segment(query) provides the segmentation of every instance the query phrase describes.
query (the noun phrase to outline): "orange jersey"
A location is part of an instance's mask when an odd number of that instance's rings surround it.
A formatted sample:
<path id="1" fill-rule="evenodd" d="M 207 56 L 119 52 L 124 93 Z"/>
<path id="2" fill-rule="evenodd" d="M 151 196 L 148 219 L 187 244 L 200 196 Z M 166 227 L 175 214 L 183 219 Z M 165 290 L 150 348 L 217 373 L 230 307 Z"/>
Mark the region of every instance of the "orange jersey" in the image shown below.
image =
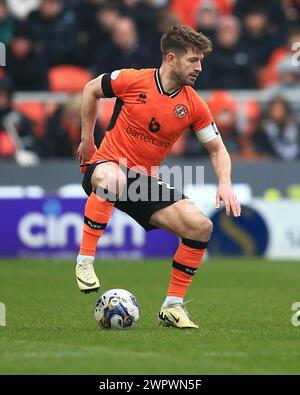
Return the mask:
<path id="1" fill-rule="evenodd" d="M 128 168 L 134 167 L 138 171 L 152 175 L 154 167 L 158 167 L 164 159 L 179 136 L 188 128 L 198 131 L 206 127 L 213 122 L 213 118 L 206 104 L 190 86 L 185 86 L 172 93 L 164 92 L 157 69 L 122 69 L 109 74 L 104 74 L 102 78 L 102 89 L 106 97 L 117 97 L 115 106 L 109 127 L 99 148 L 92 157 L 90 163 L 102 160 L 111 160 L 117 162 L 124 161 Z"/>

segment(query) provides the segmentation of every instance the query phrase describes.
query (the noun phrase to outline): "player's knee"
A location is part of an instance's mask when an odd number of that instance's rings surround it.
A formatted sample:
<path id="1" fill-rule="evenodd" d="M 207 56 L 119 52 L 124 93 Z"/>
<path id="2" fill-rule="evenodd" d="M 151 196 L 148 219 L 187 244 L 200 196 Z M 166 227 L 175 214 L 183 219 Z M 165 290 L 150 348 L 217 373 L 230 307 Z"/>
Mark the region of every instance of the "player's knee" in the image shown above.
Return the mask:
<path id="1" fill-rule="evenodd" d="M 205 242 L 209 240 L 211 236 L 213 228 L 213 224 L 209 218 L 204 217 L 200 220 L 195 222 L 193 226 L 189 228 L 188 234 L 189 232 L 188 238 L 193 239 L 191 240 L 201 241 Z"/>
<path id="2" fill-rule="evenodd" d="M 114 192 L 118 195 L 121 193 L 124 187 L 126 180 L 125 176 L 123 172 L 117 170 L 117 171 L 110 173 L 108 173 L 105 181 L 106 187 L 109 190 Z"/>
<path id="3" fill-rule="evenodd" d="M 202 226 L 203 226 L 203 233 L 208 242 L 209 238 L 210 239 L 213 229 L 213 224 L 211 220 L 207 218 L 205 218 L 205 220 Z"/>
<path id="4" fill-rule="evenodd" d="M 95 180 L 95 186 L 96 188 L 108 190 L 109 192 L 117 197 L 121 194 L 126 182 L 126 178 L 123 172 L 115 171 L 103 171 L 105 172 L 100 172 L 96 175 Z"/>

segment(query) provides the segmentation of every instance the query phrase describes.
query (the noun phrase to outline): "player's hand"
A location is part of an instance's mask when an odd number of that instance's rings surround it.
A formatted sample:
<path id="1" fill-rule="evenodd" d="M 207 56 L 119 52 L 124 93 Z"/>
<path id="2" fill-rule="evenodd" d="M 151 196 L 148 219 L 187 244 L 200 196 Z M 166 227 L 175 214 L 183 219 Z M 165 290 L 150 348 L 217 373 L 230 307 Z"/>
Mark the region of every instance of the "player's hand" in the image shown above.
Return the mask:
<path id="1" fill-rule="evenodd" d="M 88 139 L 90 140 L 82 140 L 78 148 L 77 152 L 77 156 L 80 163 L 80 164 L 84 164 L 90 160 L 97 148 L 94 143 L 94 140 L 92 139 Z"/>
<path id="2" fill-rule="evenodd" d="M 219 184 L 216 196 L 216 207 L 217 209 L 221 207 L 221 202 L 223 201 L 225 207 L 226 213 L 226 215 L 230 215 L 231 211 L 235 217 L 237 217 L 241 215 L 241 207 L 239 202 L 234 192 L 230 183 L 226 183 L 224 184 Z"/>

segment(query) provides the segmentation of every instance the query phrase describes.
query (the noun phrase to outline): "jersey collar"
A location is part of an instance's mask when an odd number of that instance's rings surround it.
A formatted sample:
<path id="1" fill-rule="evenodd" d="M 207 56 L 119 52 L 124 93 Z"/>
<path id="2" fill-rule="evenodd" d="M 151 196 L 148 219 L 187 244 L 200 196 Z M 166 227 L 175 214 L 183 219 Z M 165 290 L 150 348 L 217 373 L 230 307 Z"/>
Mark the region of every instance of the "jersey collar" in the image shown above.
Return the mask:
<path id="1" fill-rule="evenodd" d="M 178 95 L 182 89 L 183 88 L 180 88 L 173 92 L 169 93 L 164 91 L 160 78 L 159 71 L 160 70 L 156 69 L 154 75 L 157 88 L 160 94 L 163 94 L 169 96 L 171 98 L 172 98 Z"/>

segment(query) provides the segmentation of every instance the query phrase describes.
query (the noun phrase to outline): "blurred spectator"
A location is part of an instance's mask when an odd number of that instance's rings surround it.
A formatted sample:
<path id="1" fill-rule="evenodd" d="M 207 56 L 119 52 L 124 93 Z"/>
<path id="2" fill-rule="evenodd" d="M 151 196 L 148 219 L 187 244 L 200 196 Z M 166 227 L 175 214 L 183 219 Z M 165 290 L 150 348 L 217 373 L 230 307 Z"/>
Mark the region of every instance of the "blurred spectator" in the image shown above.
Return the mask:
<path id="1" fill-rule="evenodd" d="M 100 7 L 96 12 L 94 16 L 95 18 L 95 25 L 92 34 L 91 41 L 93 57 L 101 53 L 102 48 L 108 45 L 112 45 L 112 33 L 114 28 L 116 24 L 119 20 L 121 16 L 119 9 L 113 4 L 107 3 Z"/>
<path id="2" fill-rule="evenodd" d="M 216 6 L 220 15 L 225 15 L 232 14 L 233 8 L 235 1 L 236 0 L 200 0 L 200 4 L 202 5 L 204 4 L 211 3 L 215 6 Z"/>
<path id="3" fill-rule="evenodd" d="M 130 18 L 134 21 L 137 29 L 137 31 L 141 45 L 150 45 L 155 30 L 156 24 L 156 9 L 153 4 L 151 0 L 143 0 L 145 1 L 137 0 L 123 0 L 120 9 L 121 14 Z"/>
<path id="4" fill-rule="evenodd" d="M 12 159 L 17 161 L 20 165 L 27 165 L 36 164 L 38 161 L 38 157 L 36 154 L 38 148 L 37 141 L 34 134 L 32 122 L 21 113 L 15 110 L 12 105 L 12 92 L 10 82 L 6 79 L 2 79 L 0 82 L 0 158 Z"/>
<path id="5" fill-rule="evenodd" d="M 90 0 L 85 0 L 87 1 L 77 1 L 70 7 L 74 12 L 76 16 L 78 23 L 79 29 L 82 30 L 86 31 L 93 27 L 95 24 L 95 15 L 97 11 L 98 7 L 98 6 L 94 1 Z"/>
<path id="6" fill-rule="evenodd" d="M 7 5 L 5 0 L 0 0 L 0 42 L 4 43 L 6 45 L 8 44 L 13 34 L 14 28 L 14 23 L 13 19 L 9 16 Z"/>
<path id="7" fill-rule="evenodd" d="M 287 40 L 284 46 L 280 47 L 273 51 L 269 60 L 269 61 L 260 77 L 261 77 L 261 81 L 260 85 L 263 87 L 271 86 L 278 83 L 279 81 L 278 66 L 285 58 L 294 57 L 299 61 L 299 54 L 298 57 L 296 51 L 300 49 L 299 47 L 300 39 L 300 28 L 294 28 L 289 31 Z"/>
<path id="8" fill-rule="evenodd" d="M 122 17 L 115 24 L 112 31 L 112 44 L 108 44 L 98 55 L 94 68 L 95 74 L 100 74 L 103 72 L 110 72 L 117 69 L 126 68 L 143 68 L 151 66 L 151 58 L 146 47 L 140 45 L 135 25 L 132 19 L 126 17 Z"/>
<path id="9" fill-rule="evenodd" d="M 8 6 L 11 14 L 15 17 L 19 19 L 26 19 L 30 13 L 31 12 L 35 10 L 40 6 L 41 0 L 8 0 L 7 3 Z"/>
<path id="10" fill-rule="evenodd" d="M 232 10 L 233 4 L 233 0 L 184 0 L 186 1 L 178 0 L 172 0 L 170 6 L 173 11 L 178 18 L 179 19 L 179 23 L 189 25 L 196 29 L 199 22 L 197 19 L 197 13 L 200 7 L 205 6 L 212 6 L 217 8 L 219 14 L 224 15 L 230 14 Z"/>
<path id="11" fill-rule="evenodd" d="M 240 153 L 239 140 L 239 134 L 237 126 L 237 104 L 233 97 L 228 93 L 224 91 L 216 91 L 212 93 L 207 102 L 213 116 L 216 124 L 222 135 L 222 138 L 229 152 L 235 156 Z"/>
<path id="12" fill-rule="evenodd" d="M 48 90 L 48 85 L 47 68 L 42 56 L 38 55 L 34 49 L 32 38 L 28 26 L 20 23 L 17 27 L 11 40 L 7 55 L 7 68 L 6 70 L 14 85 L 14 89 L 18 91 L 29 91 Z"/>
<path id="13" fill-rule="evenodd" d="M 296 96 L 300 90 L 300 63 L 296 64 L 292 56 L 289 56 L 282 59 L 278 64 L 276 68 L 276 73 L 278 77 L 278 82 L 272 85 L 264 90 L 265 94 L 270 98 L 280 95 L 284 97 L 296 97 Z M 298 122 L 300 122 L 300 104 L 299 100 L 293 99 L 290 104 L 294 114 Z"/>
<path id="14" fill-rule="evenodd" d="M 293 160 L 300 157 L 300 128 L 298 123 L 296 122 L 288 102 L 279 96 L 274 98 L 268 106 L 263 117 L 260 125 L 253 137 L 254 146 L 257 151 L 277 159 L 281 159 L 286 161 Z"/>
<path id="15" fill-rule="evenodd" d="M 222 136 L 225 145 L 233 158 L 240 158 L 241 151 L 240 146 L 240 133 L 237 124 L 237 103 L 231 95 L 224 91 L 214 91 L 207 100 L 207 103 L 214 118 L 216 124 Z M 185 145 L 186 149 L 185 155 L 189 157 L 192 156 L 200 156 L 207 155 L 207 153 L 199 143 L 197 145 L 197 139 L 193 133 L 187 133 L 186 136 L 187 140 Z"/>
<path id="16" fill-rule="evenodd" d="M 74 95 L 63 105 L 58 108 L 48 120 L 45 130 L 45 135 L 42 144 L 43 148 L 42 149 L 41 156 L 50 158 L 71 158 L 76 157 L 76 154 L 81 137 L 81 120 L 80 115 L 81 99 L 81 95 Z M 94 137 L 96 145 L 98 148 L 103 137 L 103 131 L 100 127 L 98 121 L 95 126 Z"/>
<path id="17" fill-rule="evenodd" d="M 269 27 L 271 32 L 277 32 L 284 36 L 286 32 L 287 26 L 287 21 L 282 2 L 282 0 L 236 0 L 233 12 L 237 17 L 243 20 L 246 14 L 252 9 L 259 9 L 265 13 L 268 17 L 270 23 Z"/>
<path id="18" fill-rule="evenodd" d="M 147 0 L 149 1 L 157 8 L 162 8 L 166 7 L 169 3 L 169 0 Z"/>
<path id="19" fill-rule="evenodd" d="M 263 8 L 263 5 L 259 6 L 253 7 L 246 11 L 243 17 L 243 32 L 241 40 L 243 46 L 251 58 L 256 68 L 263 66 L 267 63 L 272 52 L 273 51 L 284 43 L 284 35 L 276 30 L 272 32 L 270 25 L 269 17 L 267 13 Z"/>
<path id="20" fill-rule="evenodd" d="M 101 52 L 102 48 L 110 42 L 111 42 L 111 32 L 116 20 L 121 16 L 118 7 L 112 2 L 105 2 L 100 6 L 94 1 L 90 0 L 86 2 L 81 2 L 75 7 L 76 17 L 78 21 L 78 25 L 77 46 L 76 50 L 77 56 L 77 65 L 88 67 L 92 66 L 95 56 Z"/>
<path id="21" fill-rule="evenodd" d="M 280 62 L 277 67 L 278 83 L 273 87 L 279 91 L 286 88 L 291 89 L 300 89 L 300 61 L 298 65 L 293 62 L 293 56 L 287 56 Z"/>
<path id="22" fill-rule="evenodd" d="M 64 10 L 64 0 L 42 0 L 41 4 L 38 10 L 31 13 L 28 20 L 33 36 L 34 41 L 39 52 L 44 55 L 47 62 L 48 67 L 63 64 L 76 64 L 77 58 L 76 49 L 77 51 L 77 33 L 78 33 L 75 14 L 70 10 Z"/>
<path id="23" fill-rule="evenodd" d="M 178 20 L 174 13 L 167 7 L 164 7 L 157 11 L 157 18 L 156 27 L 153 31 L 151 43 L 149 45 L 149 51 L 151 54 L 151 67 L 160 67 L 162 60 L 160 46 L 160 42 L 162 35 L 168 30 L 169 26 L 177 24 Z"/>
<path id="24" fill-rule="evenodd" d="M 251 59 L 240 44 L 240 25 L 238 20 L 234 16 L 228 15 L 220 18 L 217 31 L 216 42 L 212 52 L 203 63 L 203 70 L 196 82 L 196 88 L 207 89 L 252 89 L 256 88 L 256 77 L 254 68 Z"/>
<path id="25" fill-rule="evenodd" d="M 206 2 L 204 2 L 199 9 L 197 13 L 197 30 L 201 32 L 207 36 L 211 39 L 213 43 L 215 43 L 216 33 L 219 20 L 219 13 L 218 9 L 214 3 Z"/>
<path id="26" fill-rule="evenodd" d="M 290 26 L 296 27 L 300 25 L 300 1 L 298 0 L 283 0 L 285 14 L 287 19 Z"/>

